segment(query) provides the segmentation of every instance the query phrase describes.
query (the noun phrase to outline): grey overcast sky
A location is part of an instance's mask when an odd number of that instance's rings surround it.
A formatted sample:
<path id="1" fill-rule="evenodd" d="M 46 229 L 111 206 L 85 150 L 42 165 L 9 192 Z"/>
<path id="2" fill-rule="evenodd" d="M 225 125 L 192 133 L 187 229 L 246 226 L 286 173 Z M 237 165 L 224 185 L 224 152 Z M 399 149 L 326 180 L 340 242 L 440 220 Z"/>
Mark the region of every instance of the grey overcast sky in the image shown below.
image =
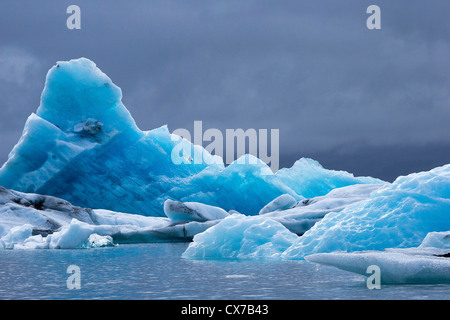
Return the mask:
<path id="1" fill-rule="evenodd" d="M 280 129 L 280 166 L 288 167 L 301 157 L 313 157 L 329 169 L 345 170 L 358 175 L 369 175 L 392 181 L 395 177 L 449 163 L 450 155 L 450 1 L 396 0 L 383 1 L 348 0 L 344 1 L 256 0 L 131 0 L 58 0 L 0 0 L 0 163 L 6 161 L 8 153 L 19 139 L 26 119 L 38 107 L 46 73 L 57 61 L 83 57 L 93 60 L 123 91 L 123 101 L 143 131 L 167 124 L 172 131 L 178 128 L 192 129 L 194 120 L 202 120 L 204 129 Z M 367 7 L 376 3 L 381 9 L 381 30 L 370 30 L 366 27 Z M 76 3 L 81 9 L 81 30 L 66 29 L 67 7 Z"/>

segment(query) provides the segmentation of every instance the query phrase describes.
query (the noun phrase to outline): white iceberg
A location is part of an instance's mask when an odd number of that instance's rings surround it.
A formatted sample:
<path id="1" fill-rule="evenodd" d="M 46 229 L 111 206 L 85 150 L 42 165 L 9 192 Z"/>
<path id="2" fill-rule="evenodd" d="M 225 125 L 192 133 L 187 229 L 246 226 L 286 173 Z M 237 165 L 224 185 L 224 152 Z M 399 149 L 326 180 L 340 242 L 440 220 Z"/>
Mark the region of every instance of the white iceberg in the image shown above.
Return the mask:
<path id="1" fill-rule="evenodd" d="M 32 235 L 34 228 L 32 225 L 28 224 L 11 228 L 9 232 L 0 239 L 0 248 L 5 249 L 23 249 L 71 249 L 94 248 L 111 246 L 115 246 L 111 236 L 102 236 L 95 233 L 95 226 L 73 219 L 70 224 L 64 226 L 58 231 L 56 231 L 44 237 L 40 234 Z"/>
<path id="2" fill-rule="evenodd" d="M 49 242 L 49 249 L 68 249 L 79 248 L 83 247 L 88 240 L 91 235 L 94 234 L 94 226 L 77 220 L 73 219 L 69 225 L 63 226 L 61 230 L 50 235 Z"/>
<path id="3" fill-rule="evenodd" d="M 167 217 L 156 217 L 131 214 L 101 209 L 93 209 L 77 207 L 64 200 L 55 197 L 17 192 L 0 187 L 0 249 L 61 249 L 94 248 L 124 243 L 187 241 L 191 241 L 195 234 L 202 232 L 220 221 L 219 219 L 202 221 L 173 221 Z M 203 216 L 218 218 L 218 211 L 228 216 L 226 212 L 218 208 L 212 208 L 214 213 L 202 212 L 210 206 L 196 204 Z"/>
<path id="4" fill-rule="evenodd" d="M 0 248 L 5 249 L 13 249 L 17 246 L 16 248 L 28 247 L 26 243 L 29 238 L 31 237 L 32 233 L 32 225 L 28 224 L 23 224 L 25 225 L 17 226 L 12 228 L 4 235 L 0 239 Z M 35 240 L 31 242 L 36 242 Z"/>
<path id="5" fill-rule="evenodd" d="M 379 268 L 381 284 L 446 283 L 450 283 L 450 248 L 448 247 L 448 240 L 444 239 L 449 236 L 449 232 L 437 233 L 430 234 L 418 248 L 392 249 L 387 249 L 383 251 L 339 252 L 325 253 L 320 253 L 307 256 L 304 258 L 310 262 L 336 267 L 344 270 L 364 275 L 368 275 L 367 271 L 368 267 L 374 265 Z M 446 241 L 446 249 L 430 247 L 430 240 L 440 246 Z"/>
<path id="6" fill-rule="evenodd" d="M 92 233 L 84 244 L 82 244 L 82 247 L 87 248 L 94 248 L 111 247 L 115 246 L 115 245 L 111 236 L 102 236 L 95 233 Z"/>

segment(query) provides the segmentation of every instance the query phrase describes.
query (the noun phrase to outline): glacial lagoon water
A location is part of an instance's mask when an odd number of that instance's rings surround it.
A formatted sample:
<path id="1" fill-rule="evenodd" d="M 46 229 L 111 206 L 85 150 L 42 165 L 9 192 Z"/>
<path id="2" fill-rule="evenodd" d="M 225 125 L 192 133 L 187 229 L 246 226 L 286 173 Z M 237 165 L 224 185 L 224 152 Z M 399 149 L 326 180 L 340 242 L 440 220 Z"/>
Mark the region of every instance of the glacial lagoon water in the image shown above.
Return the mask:
<path id="1" fill-rule="evenodd" d="M 239 261 L 187 260 L 180 257 L 188 243 L 159 243 L 155 244 L 123 245 L 111 248 L 67 250 L 0 250 L 0 299 L 125 299 L 162 299 L 166 300 L 177 299 L 240 300 L 289 299 L 380 299 L 384 300 L 397 299 L 450 299 L 450 285 L 382 285 L 380 290 L 366 288 L 366 277 L 330 267 L 320 267 L 305 261 Z M 68 290 L 66 281 L 72 275 L 66 272 L 69 265 L 77 265 L 80 269 L 81 288 L 77 290 Z"/>

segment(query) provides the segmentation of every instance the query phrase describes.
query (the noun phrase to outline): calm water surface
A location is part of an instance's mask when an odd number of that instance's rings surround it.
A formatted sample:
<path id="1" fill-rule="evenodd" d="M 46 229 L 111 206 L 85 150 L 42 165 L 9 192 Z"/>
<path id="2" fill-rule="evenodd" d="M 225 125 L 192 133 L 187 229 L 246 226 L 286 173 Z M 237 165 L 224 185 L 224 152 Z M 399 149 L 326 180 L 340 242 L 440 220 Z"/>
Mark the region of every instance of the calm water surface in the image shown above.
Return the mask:
<path id="1" fill-rule="evenodd" d="M 124 245 L 112 248 L 77 250 L 35 250 L 25 251 L 0 250 L 0 299 L 190 299 L 430 299 L 450 299 L 450 285 L 382 285 L 381 290 L 370 290 L 366 288 L 365 277 L 330 267 L 320 267 L 304 261 L 195 261 L 182 259 L 181 255 L 187 247 L 187 243 L 162 243 L 156 244 Z M 66 281 L 69 276 L 67 269 L 69 265 L 78 265 L 81 271 L 81 290 L 68 290 Z"/>

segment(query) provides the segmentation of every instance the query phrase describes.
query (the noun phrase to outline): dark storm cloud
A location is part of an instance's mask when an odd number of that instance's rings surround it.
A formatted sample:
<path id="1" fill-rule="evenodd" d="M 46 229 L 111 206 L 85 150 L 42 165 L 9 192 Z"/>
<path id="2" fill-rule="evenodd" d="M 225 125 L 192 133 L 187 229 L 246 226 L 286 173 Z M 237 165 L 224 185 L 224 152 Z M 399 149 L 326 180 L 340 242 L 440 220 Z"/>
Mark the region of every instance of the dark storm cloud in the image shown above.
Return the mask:
<path id="1" fill-rule="evenodd" d="M 450 3 L 442 1 L 375 1 L 382 9 L 382 30 L 371 31 L 366 28 L 366 9 L 374 1 L 77 1 L 19 1 L 3 0 L 0 15 L 0 106 L 3 115 L 0 120 L 2 161 L 20 136 L 26 117 L 37 108 L 46 72 L 56 61 L 84 56 L 91 59 L 123 89 L 124 103 L 134 116 L 140 128 L 147 130 L 167 123 L 171 131 L 179 127 L 192 129 L 194 120 L 203 120 L 204 128 L 270 128 L 280 129 L 280 162 L 286 167 L 301 156 L 314 156 L 328 167 L 389 178 L 415 170 L 428 170 L 431 162 L 418 156 L 425 149 L 433 165 L 448 163 L 448 154 L 433 146 L 448 145 L 450 135 L 449 76 L 450 23 L 447 18 Z M 78 4 L 82 11 L 82 30 L 69 32 L 65 26 L 67 15 L 65 11 L 69 4 Z M 405 159 L 407 154 L 424 160 L 413 164 Z M 361 159 L 358 167 L 343 159 Z"/>

